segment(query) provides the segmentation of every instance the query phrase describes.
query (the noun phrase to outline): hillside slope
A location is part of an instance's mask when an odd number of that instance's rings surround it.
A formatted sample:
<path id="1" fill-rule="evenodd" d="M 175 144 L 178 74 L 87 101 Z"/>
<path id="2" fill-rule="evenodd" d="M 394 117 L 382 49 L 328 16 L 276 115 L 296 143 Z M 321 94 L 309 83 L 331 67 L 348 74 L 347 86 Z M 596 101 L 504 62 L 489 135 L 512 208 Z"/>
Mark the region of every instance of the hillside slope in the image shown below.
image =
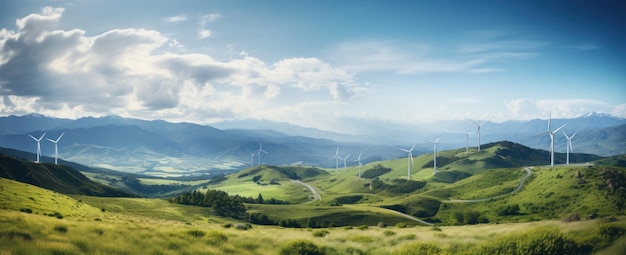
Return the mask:
<path id="1" fill-rule="evenodd" d="M 134 196 L 132 195 L 92 181 L 75 169 L 64 165 L 57 165 L 46 163 L 33 163 L 23 160 L 0 154 L 0 177 L 14 180 L 30 184 L 62 193 L 67 194 L 76 194 L 98 196 L 118 197 L 125 196 Z"/>

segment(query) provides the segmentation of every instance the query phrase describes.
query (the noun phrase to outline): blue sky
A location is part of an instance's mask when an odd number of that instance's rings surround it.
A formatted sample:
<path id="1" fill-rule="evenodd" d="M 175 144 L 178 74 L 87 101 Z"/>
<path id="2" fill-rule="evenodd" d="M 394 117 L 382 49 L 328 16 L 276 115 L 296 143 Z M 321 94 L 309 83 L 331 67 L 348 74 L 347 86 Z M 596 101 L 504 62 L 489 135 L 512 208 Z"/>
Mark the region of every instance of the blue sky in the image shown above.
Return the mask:
<path id="1" fill-rule="evenodd" d="M 0 115 L 35 113 L 72 118 L 115 114 L 127 117 L 206 123 L 230 119 L 266 119 L 349 133 L 349 123 L 387 121 L 419 125 L 427 122 L 449 119 L 522 120 L 547 117 L 550 111 L 554 117 L 570 118 L 594 111 L 626 118 L 626 6 L 617 1 L 397 1 L 391 4 L 387 1 L 78 1 L 2 1 L 0 7 Z"/>

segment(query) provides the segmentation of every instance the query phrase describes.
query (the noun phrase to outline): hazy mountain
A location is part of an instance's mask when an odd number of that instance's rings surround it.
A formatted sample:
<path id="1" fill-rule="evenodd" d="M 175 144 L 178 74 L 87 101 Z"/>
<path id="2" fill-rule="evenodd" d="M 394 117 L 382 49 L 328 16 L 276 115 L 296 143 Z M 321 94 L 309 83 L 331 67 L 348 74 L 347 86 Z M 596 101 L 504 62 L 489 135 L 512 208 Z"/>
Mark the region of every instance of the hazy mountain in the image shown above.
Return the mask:
<path id="1" fill-rule="evenodd" d="M 375 127 L 380 128 L 365 135 L 348 135 L 268 121 L 242 121 L 217 124 L 222 127 L 241 127 L 224 129 L 190 123 L 172 123 L 160 120 L 151 121 L 110 116 L 97 118 L 89 117 L 73 120 L 53 118 L 32 114 L 23 116 L 0 117 L 0 146 L 31 152 L 36 152 L 37 145 L 27 134 L 39 136 L 45 131 L 48 138 L 55 139 L 62 133 L 67 133 L 59 143 L 60 158 L 95 167 L 160 176 L 173 176 L 208 173 L 217 170 L 238 170 L 258 163 L 258 157 L 250 157 L 261 143 L 266 152 L 261 155 L 261 163 L 275 165 L 308 165 L 331 168 L 335 166 L 335 160 L 330 160 L 338 146 L 342 157 L 351 154 L 346 163 L 355 164 L 354 160 L 362 152 L 362 163 L 401 157 L 405 155 L 399 148 L 407 148 L 416 143 L 415 155 L 432 151 L 432 145 L 425 141 L 441 138 L 438 148 L 442 150 L 465 147 L 465 130 L 475 132 L 476 126 L 469 121 L 442 121 L 419 127 L 383 122 L 373 122 L 368 125 L 363 124 L 361 131 Z M 626 120 L 603 114 L 593 113 L 582 117 L 571 119 L 553 119 L 552 130 L 566 123 L 564 130 L 570 135 L 578 131 L 573 141 L 575 152 L 607 156 L 626 153 Z M 481 144 L 506 140 L 544 150 L 549 148 L 549 136 L 541 133 L 547 129 L 547 120 L 533 120 L 529 121 L 486 122 L 481 129 Z M 42 155 L 54 156 L 54 146 L 44 139 L 41 143 Z M 564 152 L 566 142 L 560 131 L 556 136 L 555 147 L 557 152 Z M 476 134 L 468 136 L 470 146 L 476 146 Z"/>

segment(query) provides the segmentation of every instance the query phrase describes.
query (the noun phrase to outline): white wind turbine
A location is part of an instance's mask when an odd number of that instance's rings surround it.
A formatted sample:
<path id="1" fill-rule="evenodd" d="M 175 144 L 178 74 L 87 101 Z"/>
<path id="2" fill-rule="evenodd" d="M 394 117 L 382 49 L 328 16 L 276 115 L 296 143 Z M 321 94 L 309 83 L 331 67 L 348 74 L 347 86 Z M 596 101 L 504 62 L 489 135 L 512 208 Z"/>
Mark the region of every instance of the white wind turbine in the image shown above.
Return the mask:
<path id="1" fill-rule="evenodd" d="M 434 176 L 437 172 L 437 160 L 436 162 L 437 156 L 437 144 L 441 138 L 439 138 L 434 141 L 427 141 L 434 145 L 434 164 L 433 162 L 434 170 L 433 174 Z"/>
<path id="2" fill-rule="evenodd" d="M 338 147 L 337 147 L 335 155 L 330 158 L 330 160 L 335 159 L 336 161 L 336 166 L 335 170 L 338 170 L 338 161 L 340 157 L 338 156 L 339 152 L 339 151 Z"/>
<path id="3" fill-rule="evenodd" d="M 251 153 L 251 166 L 254 166 L 254 156 L 256 155 L 257 151 L 255 151 Z"/>
<path id="4" fill-rule="evenodd" d="M 551 114 L 550 114 L 548 122 L 548 127 L 547 131 L 541 133 L 546 133 L 550 135 L 551 142 L 550 146 L 551 164 L 549 165 L 554 166 L 554 134 L 559 131 L 559 130 L 565 126 L 565 124 L 553 131 L 551 129 Z"/>
<path id="5" fill-rule="evenodd" d="M 480 129 L 482 125 L 486 123 L 486 121 L 484 121 L 479 124 L 479 123 L 472 120 L 469 120 L 477 126 L 477 131 L 478 143 L 477 150 L 480 151 L 480 144 L 481 146 L 480 137 Z"/>
<path id="6" fill-rule="evenodd" d="M 254 152 L 257 153 L 258 159 L 258 164 L 260 167 L 261 163 L 261 152 L 266 153 L 267 153 L 266 151 L 262 149 L 262 146 L 260 142 L 259 145 L 259 149 Z"/>
<path id="7" fill-rule="evenodd" d="M 343 158 L 338 157 L 343 160 L 344 165 L 344 169 L 346 169 L 347 166 L 346 161 L 349 157 L 351 154 L 349 154 Z"/>
<path id="8" fill-rule="evenodd" d="M 465 132 L 466 148 L 466 154 L 469 154 L 469 135 L 472 134 L 474 134 L 466 131 Z"/>
<path id="9" fill-rule="evenodd" d="M 358 157 L 355 161 L 356 162 L 358 162 L 358 176 L 360 179 L 361 175 L 361 169 L 362 165 L 361 160 L 362 153 L 360 153 Z"/>
<path id="10" fill-rule="evenodd" d="M 411 165 L 414 164 L 412 152 L 415 146 L 415 143 L 409 150 L 403 149 L 400 150 L 407 152 L 408 155 L 407 164 L 408 177 L 410 180 L 411 176 Z"/>
<path id="11" fill-rule="evenodd" d="M 57 164 L 58 154 L 58 143 L 63 136 L 65 134 L 63 133 L 55 140 L 54 140 L 47 138 L 45 139 L 48 140 L 50 142 L 54 143 L 55 147 L 55 165 Z"/>
<path id="12" fill-rule="evenodd" d="M 46 133 L 45 131 L 39 139 L 37 139 L 33 136 L 29 134 L 28 134 L 31 138 L 37 142 L 37 153 L 36 151 L 37 157 L 36 162 L 39 163 L 41 153 L 40 142 L 44 137 Z"/>
<path id="13" fill-rule="evenodd" d="M 573 154 L 572 140 L 577 133 L 576 131 L 570 138 L 565 132 L 566 131 L 562 131 L 565 136 L 567 140 L 566 151 L 566 164 L 569 165 L 569 158 L 570 150 Z"/>

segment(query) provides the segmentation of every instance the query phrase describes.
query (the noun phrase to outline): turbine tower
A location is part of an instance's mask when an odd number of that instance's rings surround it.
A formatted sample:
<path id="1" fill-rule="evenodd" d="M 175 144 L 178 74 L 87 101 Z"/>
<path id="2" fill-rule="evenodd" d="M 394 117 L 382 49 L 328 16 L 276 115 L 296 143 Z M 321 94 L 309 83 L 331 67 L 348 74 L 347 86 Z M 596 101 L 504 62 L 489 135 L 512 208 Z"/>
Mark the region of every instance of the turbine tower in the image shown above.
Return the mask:
<path id="1" fill-rule="evenodd" d="M 358 162 L 358 176 L 360 179 L 361 175 L 361 169 L 362 165 L 361 160 L 362 153 L 360 153 L 358 157 L 355 161 L 356 162 Z"/>
<path id="2" fill-rule="evenodd" d="M 338 147 L 337 147 L 335 155 L 330 158 L 330 160 L 335 159 L 336 161 L 336 166 L 335 170 L 338 170 L 338 161 L 340 157 L 338 156 L 339 152 L 339 151 Z"/>
<path id="3" fill-rule="evenodd" d="M 472 134 L 474 134 L 466 131 L 465 132 L 466 148 L 466 154 L 469 154 L 469 135 Z"/>
<path id="4" fill-rule="evenodd" d="M 479 124 L 479 123 L 472 120 L 469 120 L 477 126 L 477 135 L 478 143 L 477 150 L 480 151 L 480 144 L 481 146 L 480 137 L 480 129 L 482 125 L 486 123 L 486 121 L 484 121 Z"/>
<path id="5" fill-rule="evenodd" d="M 576 131 L 570 138 L 565 132 L 566 131 L 562 131 L 565 136 L 567 140 L 566 151 L 566 164 L 569 165 L 569 158 L 570 150 L 573 154 L 572 140 L 577 133 Z"/>
<path id="6" fill-rule="evenodd" d="M 347 165 L 346 166 L 346 161 L 349 157 L 351 154 L 349 154 L 343 158 L 339 158 L 343 160 L 344 165 L 344 169 L 346 169 Z"/>
<path id="7" fill-rule="evenodd" d="M 37 142 L 37 150 L 36 155 L 37 153 L 36 159 L 36 163 L 39 163 L 41 153 L 40 142 L 44 137 L 46 133 L 45 131 L 39 139 L 37 139 L 33 136 L 30 134 L 28 134 L 31 138 Z"/>
<path id="8" fill-rule="evenodd" d="M 251 166 L 254 166 L 254 156 L 256 155 L 257 151 L 255 151 L 251 153 Z"/>
<path id="9" fill-rule="evenodd" d="M 415 146 L 415 143 L 409 150 L 403 149 L 400 150 L 407 152 L 408 156 L 407 163 L 408 178 L 411 179 L 411 164 L 414 164 L 412 152 Z"/>
<path id="10" fill-rule="evenodd" d="M 261 163 L 261 152 L 266 153 L 268 153 L 262 149 L 262 146 L 260 142 L 259 144 L 259 149 L 254 152 L 257 153 L 258 159 L 258 164 L 260 167 Z"/>
<path id="11" fill-rule="evenodd" d="M 433 144 L 434 148 L 434 164 L 433 162 L 434 170 L 433 174 L 434 176 L 437 172 L 437 165 L 436 161 L 437 157 L 437 144 L 441 138 L 439 138 L 434 141 L 428 141 Z"/>
<path id="12" fill-rule="evenodd" d="M 54 143 L 55 147 L 55 165 L 57 164 L 58 154 L 58 143 L 63 136 L 65 134 L 63 133 L 55 140 L 54 140 L 47 138 L 45 139 L 48 140 L 50 142 Z"/>
<path id="13" fill-rule="evenodd" d="M 565 124 L 553 131 L 551 129 L 551 112 L 549 118 L 548 123 L 548 127 L 547 131 L 543 132 L 549 134 L 551 141 L 550 148 L 551 162 L 550 164 L 553 168 L 554 164 L 554 134 L 559 131 L 559 130 L 565 126 Z"/>

